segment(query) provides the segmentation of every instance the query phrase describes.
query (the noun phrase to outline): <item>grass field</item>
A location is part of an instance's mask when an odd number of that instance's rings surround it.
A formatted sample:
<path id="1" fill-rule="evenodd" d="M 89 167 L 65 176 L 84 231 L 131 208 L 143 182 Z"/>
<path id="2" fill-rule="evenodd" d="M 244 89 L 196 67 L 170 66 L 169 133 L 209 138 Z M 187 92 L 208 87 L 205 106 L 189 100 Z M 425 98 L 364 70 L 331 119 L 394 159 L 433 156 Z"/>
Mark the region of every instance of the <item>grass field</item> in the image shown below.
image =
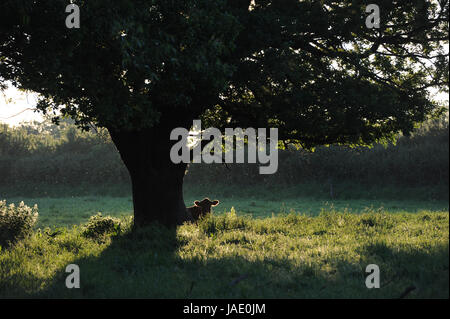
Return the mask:
<path id="1" fill-rule="evenodd" d="M 156 225 L 131 233 L 132 200 L 130 196 L 85 195 L 56 197 L 17 196 L 8 198 L 8 203 L 23 201 L 28 205 L 39 204 L 39 218 L 34 234 L 13 246 L 0 249 L 0 298 L 20 297 L 69 298 L 400 298 L 449 298 L 449 200 L 437 200 L 429 197 L 425 190 L 400 190 L 396 192 L 380 189 L 362 194 L 342 192 L 332 200 L 326 192 L 310 194 L 307 188 L 295 189 L 255 191 L 245 189 L 235 190 L 226 187 L 219 190 L 211 188 L 208 192 L 192 188 L 185 192 L 186 205 L 205 196 L 221 200 L 213 215 L 197 224 L 186 224 L 176 229 L 168 229 Z M 120 227 L 109 233 L 92 238 L 84 235 L 89 217 L 97 213 L 117 217 Z M 65 266 L 73 263 L 80 265 L 81 288 L 69 290 L 65 286 Z M 368 289 L 365 284 L 365 270 L 368 264 L 378 264 L 381 274 L 381 289 Z"/>
<path id="2" fill-rule="evenodd" d="M 188 207 L 196 200 L 200 200 L 207 196 L 213 199 L 219 199 L 221 203 L 215 209 L 216 214 L 229 212 L 233 206 L 238 215 L 251 216 L 257 218 L 270 217 L 274 214 L 294 212 L 309 216 L 317 216 L 323 209 L 328 210 L 332 209 L 342 212 L 361 213 L 370 210 L 378 210 L 394 213 L 417 213 L 422 211 L 437 212 L 449 212 L 449 201 L 441 196 L 434 196 L 446 192 L 440 188 L 415 188 L 381 187 L 369 189 L 359 185 L 339 185 L 334 188 L 336 194 L 334 199 L 330 197 L 328 188 L 320 185 L 307 184 L 294 187 L 267 189 L 267 187 L 250 187 L 238 189 L 234 187 L 185 187 L 185 202 Z M 99 212 L 103 214 L 118 217 L 131 216 L 133 207 L 131 197 L 127 188 L 122 186 L 106 189 L 104 193 L 95 193 L 92 189 L 82 190 L 72 190 L 72 194 L 67 190 L 63 193 L 53 191 L 45 195 L 41 192 L 33 196 L 18 196 L 18 192 L 14 192 L 11 196 L 6 197 L 8 203 L 18 203 L 23 200 L 27 205 L 37 204 L 39 208 L 39 214 L 38 227 L 56 227 L 77 225 L 87 221 L 89 217 Z"/>
<path id="3" fill-rule="evenodd" d="M 406 200 L 367 200 L 363 199 L 355 200 L 334 200 L 307 198 L 287 198 L 279 201 L 250 198 L 226 198 L 220 197 L 221 203 L 215 209 L 216 214 L 227 212 L 233 207 L 239 215 L 251 216 L 257 218 L 269 217 L 273 214 L 296 212 L 309 216 L 317 216 L 323 209 L 327 210 L 334 209 L 341 212 L 346 211 L 353 213 L 362 213 L 368 210 L 377 210 L 394 213 L 406 212 L 411 213 L 416 213 L 424 211 L 433 212 L 448 212 L 448 202 L 444 201 L 432 201 L 434 202 Z M 109 215 L 115 217 L 124 217 L 132 215 L 132 201 L 130 197 L 86 196 L 81 197 L 45 198 L 35 198 L 19 197 L 8 199 L 10 203 L 18 203 L 22 201 L 29 205 L 37 204 L 39 208 L 38 228 L 50 227 L 71 226 L 86 222 L 90 216 L 100 212 L 104 215 Z M 187 205 L 192 205 L 193 201 L 201 198 L 189 197 L 185 199 Z"/>
<path id="4" fill-rule="evenodd" d="M 233 212 L 205 219 L 197 225 L 187 224 L 175 230 L 156 225 L 133 233 L 129 231 L 130 219 L 122 219 L 120 231 L 94 238 L 85 238 L 82 225 L 60 230 L 59 234 L 53 237 L 40 230 L 11 249 L 0 253 L 0 297 L 91 298 L 322 298 L 400 298 L 408 288 L 414 288 L 405 298 L 448 298 L 449 230 L 449 213 L 422 212 L 417 214 L 373 212 L 361 214 L 340 213 L 333 211 L 323 211 L 318 217 L 311 217 L 292 214 L 260 219 L 238 216 Z M 65 286 L 65 266 L 73 263 L 80 267 L 81 288 L 68 290 Z M 378 264 L 381 274 L 381 289 L 368 289 L 365 285 L 365 270 L 368 264 Z"/>

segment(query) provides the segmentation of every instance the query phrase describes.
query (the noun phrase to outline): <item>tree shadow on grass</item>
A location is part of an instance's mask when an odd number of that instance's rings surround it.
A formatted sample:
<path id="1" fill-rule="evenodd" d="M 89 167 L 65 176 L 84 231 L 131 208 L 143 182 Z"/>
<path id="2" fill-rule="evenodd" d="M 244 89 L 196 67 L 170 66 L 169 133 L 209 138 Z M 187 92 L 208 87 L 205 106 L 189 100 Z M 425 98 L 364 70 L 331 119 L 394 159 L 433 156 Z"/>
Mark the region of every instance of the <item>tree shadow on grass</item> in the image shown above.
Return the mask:
<path id="1" fill-rule="evenodd" d="M 213 250 L 210 257 L 181 258 L 179 252 L 188 243 L 177 235 L 176 230 L 154 225 L 142 230 L 115 237 L 107 248 L 98 256 L 88 256 L 71 262 L 80 266 L 80 277 L 81 287 L 77 289 L 68 289 L 65 284 L 66 278 L 69 274 L 65 272 L 65 267 L 57 272 L 51 284 L 37 294 L 27 294 L 28 297 L 47 298 L 188 298 L 229 298 L 233 299 L 250 298 L 338 298 L 413 298 L 448 298 L 448 245 L 431 247 L 427 252 L 411 249 L 396 250 L 382 243 L 362 245 L 359 250 L 360 258 L 359 262 L 351 262 L 338 258 L 320 262 L 316 265 L 282 258 L 278 259 L 250 260 L 241 256 L 214 257 Z M 381 289 L 368 289 L 365 284 L 366 276 L 365 267 L 370 264 L 378 264 L 381 271 Z"/>

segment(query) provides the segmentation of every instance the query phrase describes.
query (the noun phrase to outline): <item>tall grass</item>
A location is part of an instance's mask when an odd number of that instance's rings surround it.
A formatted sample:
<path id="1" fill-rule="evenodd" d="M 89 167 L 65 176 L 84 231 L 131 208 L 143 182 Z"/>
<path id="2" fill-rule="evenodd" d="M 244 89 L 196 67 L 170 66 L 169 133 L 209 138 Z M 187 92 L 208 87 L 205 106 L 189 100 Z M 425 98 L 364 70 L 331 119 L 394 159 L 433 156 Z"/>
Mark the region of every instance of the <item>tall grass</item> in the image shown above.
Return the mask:
<path id="1" fill-rule="evenodd" d="M 279 169 L 275 175 L 260 175 L 258 171 L 259 164 L 234 164 L 226 166 L 221 164 L 190 164 L 185 181 L 187 185 L 266 185 L 293 185 L 313 183 L 329 185 L 331 193 L 334 184 L 353 183 L 372 186 L 380 185 L 441 187 L 444 194 L 448 190 L 449 166 L 449 129 L 447 120 L 438 120 L 425 124 L 410 137 L 399 136 L 396 145 L 376 145 L 372 148 L 351 148 L 333 145 L 328 147 L 320 147 L 314 152 L 290 148 L 279 151 Z M 59 188 L 67 187 L 73 189 L 93 186 L 100 188 L 104 185 L 124 185 L 129 187 L 129 176 L 106 130 L 83 132 L 78 129 L 67 119 L 59 127 L 48 122 L 40 123 L 30 123 L 14 128 L 5 125 L 0 126 L 0 190 L 20 189 L 21 194 L 39 192 L 41 185 Z"/>

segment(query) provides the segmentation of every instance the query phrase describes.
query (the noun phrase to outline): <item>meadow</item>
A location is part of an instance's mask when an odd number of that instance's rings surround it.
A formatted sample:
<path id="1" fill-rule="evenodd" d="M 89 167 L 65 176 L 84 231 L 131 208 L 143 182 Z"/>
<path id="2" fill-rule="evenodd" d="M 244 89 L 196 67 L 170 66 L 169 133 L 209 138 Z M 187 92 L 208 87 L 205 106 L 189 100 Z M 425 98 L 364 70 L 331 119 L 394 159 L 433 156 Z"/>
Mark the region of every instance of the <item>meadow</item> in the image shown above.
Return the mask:
<path id="1" fill-rule="evenodd" d="M 434 212 L 449 212 L 449 203 L 445 200 L 428 200 L 425 195 L 429 188 L 407 189 L 396 190 L 391 188 L 374 190 L 365 192 L 357 193 L 350 189 L 347 194 L 342 192 L 338 198 L 332 198 L 325 192 L 320 193 L 320 186 L 316 186 L 315 195 L 311 194 L 314 185 L 309 184 L 288 188 L 281 188 L 270 190 L 253 187 L 247 189 L 229 186 L 203 188 L 187 187 L 184 197 L 186 206 L 193 205 L 194 200 L 200 200 L 206 196 L 212 199 L 219 199 L 220 203 L 214 210 L 216 214 L 224 214 L 233 208 L 239 216 L 247 216 L 255 218 L 264 218 L 280 214 L 295 213 L 313 217 L 319 215 L 322 210 L 333 210 L 358 214 L 368 211 L 381 211 L 391 213 L 419 213 L 423 211 Z M 119 197 L 108 194 L 84 195 L 71 196 L 50 194 L 52 196 L 42 197 L 16 196 L 8 197 L 8 202 L 17 204 L 23 201 L 31 205 L 37 204 L 39 208 L 39 219 L 36 227 L 70 227 L 87 221 L 89 217 L 98 213 L 119 218 L 132 216 L 133 207 L 131 195 L 125 195 L 127 191 L 123 190 Z"/>
<path id="2" fill-rule="evenodd" d="M 0 198 L 17 204 L 23 200 L 28 206 L 38 205 L 39 217 L 31 233 L 19 241 L 0 248 L 0 298 L 318 298 L 449 298 L 448 124 L 428 127 L 411 138 L 401 137 L 397 144 L 386 147 L 379 145 L 370 150 L 333 147 L 319 149 L 315 154 L 287 150 L 281 153 L 280 173 L 267 179 L 254 174 L 254 167 L 236 165 L 229 169 L 220 165 L 190 166 L 183 189 L 186 206 L 205 197 L 221 200 L 212 215 L 195 224 L 189 223 L 170 230 L 158 224 L 132 231 L 132 201 L 128 176 L 110 142 L 98 133 L 80 133 L 67 123 L 60 128 L 49 125 L 43 127 L 26 126 L 16 129 L 5 128 L 0 137 Z M 67 264 L 79 264 L 82 279 L 80 289 L 66 289 Z M 365 284 L 366 266 L 378 264 L 381 274 L 381 289 L 368 289 Z"/>
<path id="3" fill-rule="evenodd" d="M 425 190 L 410 190 L 409 194 L 417 193 L 418 200 L 407 199 L 390 189 L 373 191 L 362 197 L 338 199 L 330 199 L 326 193 L 309 196 L 305 186 L 283 191 L 268 191 L 260 198 L 254 189 L 236 191 L 232 187 L 213 190 L 190 189 L 185 192 L 185 200 L 188 204 L 206 193 L 221 200 L 211 216 L 196 224 L 188 223 L 174 230 L 155 225 L 132 232 L 132 201 L 130 196 L 109 196 L 45 197 L 37 198 L 17 197 L 10 200 L 39 205 L 39 219 L 33 234 L 9 248 L 0 251 L 0 298 L 339 298 L 448 298 L 449 222 L 448 201 L 420 199 Z M 91 236 L 86 236 L 91 216 L 100 213 L 106 220 L 110 215 L 118 226 Z M 73 263 L 79 265 L 82 279 L 81 288 L 69 290 L 65 286 L 66 266 Z M 370 264 L 379 265 L 381 273 L 381 289 L 369 289 L 365 287 L 366 267 Z M 238 195 L 224 196 L 230 192 Z"/>
<path id="4" fill-rule="evenodd" d="M 9 298 L 232 298 L 448 298 L 449 218 L 448 212 L 392 213 L 369 211 L 360 215 L 324 209 L 316 218 L 292 213 L 258 219 L 239 216 L 232 210 L 226 214 L 210 216 L 197 224 L 187 224 L 171 230 L 157 224 L 131 233 L 129 218 L 116 219 L 117 226 L 109 232 L 98 233 L 94 236 L 86 236 L 86 225 L 59 229 L 55 232 L 48 229 L 39 230 L 10 249 L 0 252 L 0 297 Z M 67 289 L 65 285 L 65 268 L 69 263 L 80 266 L 81 282 L 80 289 Z M 378 264 L 381 274 L 381 288 L 369 289 L 365 286 L 366 268 L 368 264 Z"/>

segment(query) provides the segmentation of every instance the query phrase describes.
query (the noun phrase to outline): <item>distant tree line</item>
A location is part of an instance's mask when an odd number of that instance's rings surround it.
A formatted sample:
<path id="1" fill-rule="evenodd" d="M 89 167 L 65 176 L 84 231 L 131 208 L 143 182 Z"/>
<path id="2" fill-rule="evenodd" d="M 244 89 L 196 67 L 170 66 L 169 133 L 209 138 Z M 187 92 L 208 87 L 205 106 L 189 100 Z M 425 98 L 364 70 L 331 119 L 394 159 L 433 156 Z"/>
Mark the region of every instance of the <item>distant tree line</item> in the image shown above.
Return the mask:
<path id="1" fill-rule="evenodd" d="M 335 145 L 318 147 L 314 152 L 289 147 L 279 151 L 279 169 L 275 175 L 259 175 L 258 164 L 191 164 L 188 168 L 185 183 L 190 184 L 219 184 L 254 185 L 275 184 L 292 185 L 314 181 L 327 183 L 354 182 L 372 185 L 384 184 L 388 183 L 403 186 L 448 185 L 449 173 L 449 129 L 447 120 L 434 120 L 417 129 L 410 137 L 399 136 L 396 145 L 376 145 L 372 148 L 357 147 L 353 148 Z M 0 185 L 3 189 L 25 184 L 40 185 L 46 184 L 72 186 L 81 185 L 126 185 L 130 183 L 128 173 L 119 155 L 106 130 L 92 128 L 88 131 L 81 131 L 69 120 L 63 120 L 58 127 L 49 121 L 28 123 L 15 127 L 11 127 L 5 124 L 0 124 Z"/>

